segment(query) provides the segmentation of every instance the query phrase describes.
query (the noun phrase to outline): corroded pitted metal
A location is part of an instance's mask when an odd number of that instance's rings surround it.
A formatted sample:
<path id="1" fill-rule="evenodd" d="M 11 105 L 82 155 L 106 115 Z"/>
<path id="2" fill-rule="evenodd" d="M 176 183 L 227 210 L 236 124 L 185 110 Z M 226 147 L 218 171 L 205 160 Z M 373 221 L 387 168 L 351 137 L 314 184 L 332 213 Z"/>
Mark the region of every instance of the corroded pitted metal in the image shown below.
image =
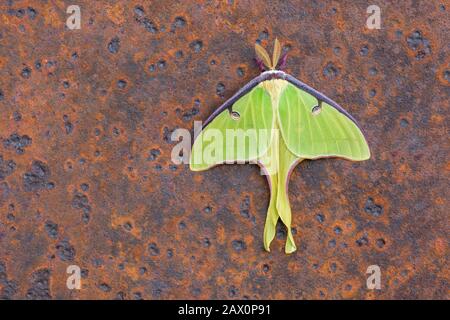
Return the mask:
<path id="1" fill-rule="evenodd" d="M 450 91 L 449 28 L 448 10 L 443 1 L 381 2 L 382 29 L 366 29 L 366 1 L 234 1 L 212 2 L 147 1 L 77 1 L 81 9 L 81 30 L 71 30 L 65 26 L 67 1 L 3 1 L 0 7 L 0 297 L 8 299 L 85 298 L 118 299 L 217 298 L 234 299 L 335 299 L 448 298 L 448 126 L 448 99 Z M 171 133 L 177 128 L 193 129 L 193 120 L 205 120 L 212 111 L 259 72 L 253 61 L 255 41 L 269 48 L 277 36 L 289 53 L 286 71 L 331 97 L 355 116 L 365 130 L 372 152 L 372 160 L 362 163 L 328 160 L 302 162 L 293 173 L 289 190 L 298 252 L 288 256 L 282 251 L 286 233 L 280 226 L 270 254 L 263 250 L 261 240 L 269 191 L 257 166 L 220 166 L 204 173 L 191 173 L 187 166 L 171 163 Z M 365 273 L 369 265 L 380 265 L 382 290 L 367 290 Z M 68 265 L 79 265 L 82 273 L 81 290 L 69 290 L 66 285 Z"/>

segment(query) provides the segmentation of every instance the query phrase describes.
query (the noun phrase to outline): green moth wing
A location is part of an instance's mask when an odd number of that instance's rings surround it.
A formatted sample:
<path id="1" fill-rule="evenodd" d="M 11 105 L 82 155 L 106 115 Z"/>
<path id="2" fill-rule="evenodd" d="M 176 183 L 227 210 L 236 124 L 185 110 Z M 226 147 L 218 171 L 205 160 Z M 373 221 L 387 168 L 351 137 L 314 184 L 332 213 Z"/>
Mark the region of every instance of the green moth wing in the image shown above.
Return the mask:
<path id="1" fill-rule="evenodd" d="M 231 108 L 227 108 L 220 112 L 200 133 L 195 140 L 191 150 L 190 161 L 190 169 L 194 171 L 202 171 L 218 164 L 240 162 L 248 162 L 255 161 L 266 152 L 270 144 L 271 136 L 271 129 L 273 125 L 274 117 L 270 96 L 264 88 L 257 86 L 236 101 Z"/>
<path id="2" fill-rule="evenodd" d="M 284 139 L 289 150 L 297 156 L 306 159 L 315 159 L 325 157 L 340 157 L 355 161 L 360 161 L 370 159 L 370 154 L 369 147 L 363 134 L 355 122 L 342 112 L 336 108 L 325 102 L 320 102 L 312 95 L 289 83 L 281 95 L 278 108 L 278 114 L 281 132 Z"/>

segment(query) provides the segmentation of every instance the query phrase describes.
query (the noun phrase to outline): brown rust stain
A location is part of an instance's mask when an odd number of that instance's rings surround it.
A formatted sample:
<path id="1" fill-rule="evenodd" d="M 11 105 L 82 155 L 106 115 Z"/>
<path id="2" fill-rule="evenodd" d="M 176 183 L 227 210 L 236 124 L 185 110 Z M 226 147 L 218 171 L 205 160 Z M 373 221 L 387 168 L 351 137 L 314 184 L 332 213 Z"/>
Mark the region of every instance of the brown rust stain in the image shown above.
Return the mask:
<path id="1" fill-rule="evenodd" d="M 172 1 L 78 1 L 82 14 L 82 29 L 72 31 L 63 26 L 67 17 L 65 2 L 3 1 L 0 10 L 0 297 L 6 299 L 88 299 L 193 299 L 197 298 L 252 299 L 336 299 L 449 298 L 448 247 L 448 101 L 450 87 L 448 7 L 444 1 L 382 2 L 382 30 L 365 29 L 366 3 L 351 1 L 257 1 L 186 2 Z M 269 194 L 266 182 L 256 166 L 220 166 L 203 173 L 191 173 L 187 166 L 172 164 L 170 134 L 177 128 L 193 129 L 193 120 L 204 120 L 228 97 L 259 73 L 253 62 L 255 41 L 270 49 L 276 36 L 289 52 L 287 71 L 336 100 L 358 119 L 367 136 L 373 156 L 368 162 L 356 163 L 333 159 L 301 163 L 293 174 L 289 187 L 298 252 L 288 256 L 283 253 L 286 232 L 280 225 L 270 254 L 262 249 L 262 235 Z M 66 268 L 73 263 L 82 269 L 82 290 L 66 289 Z M 377 264 L 382 270 L 382 290 L 366 290 L 367 266 Z"/>

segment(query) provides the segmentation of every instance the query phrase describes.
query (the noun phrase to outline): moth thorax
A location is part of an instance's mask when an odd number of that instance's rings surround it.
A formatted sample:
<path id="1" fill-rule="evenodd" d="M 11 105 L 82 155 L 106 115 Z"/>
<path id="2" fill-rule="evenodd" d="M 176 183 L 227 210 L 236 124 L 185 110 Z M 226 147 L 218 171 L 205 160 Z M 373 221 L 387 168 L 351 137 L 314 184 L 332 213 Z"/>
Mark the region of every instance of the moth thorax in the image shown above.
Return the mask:
<path id="1" fill-rule="evenodd" d="M 260 83 L 260 87 L 261 85 L 270 95 L 272 99 L 277 100 L 279 100 L 278 99 L 288 83 L 286 80 L 280 79 L 273 79 L 271 80 L 267 80 Z"/>

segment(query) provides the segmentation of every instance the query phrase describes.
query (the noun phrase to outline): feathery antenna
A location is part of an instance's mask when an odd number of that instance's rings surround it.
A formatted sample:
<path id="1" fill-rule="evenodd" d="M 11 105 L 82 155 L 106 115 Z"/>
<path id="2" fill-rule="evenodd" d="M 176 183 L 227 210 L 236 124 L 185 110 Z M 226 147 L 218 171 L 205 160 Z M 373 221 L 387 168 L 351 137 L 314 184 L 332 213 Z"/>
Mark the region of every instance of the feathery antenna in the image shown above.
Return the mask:
<path id="1" fill-rule="evenodd" d="M 262 72 L 268 70 L 274 70 L 276 69 L 281 70 L 285 66 L 287 54 L 286 52 L 282 54 L 282 48 L 280 42 L 276 37 L 274 44 L 273 54 L 271 60 L 268 53 L 265 48 L 260 45 L 256 43 L 255 46 L 256 56 L 255 60 L 257 65 Z"/>

